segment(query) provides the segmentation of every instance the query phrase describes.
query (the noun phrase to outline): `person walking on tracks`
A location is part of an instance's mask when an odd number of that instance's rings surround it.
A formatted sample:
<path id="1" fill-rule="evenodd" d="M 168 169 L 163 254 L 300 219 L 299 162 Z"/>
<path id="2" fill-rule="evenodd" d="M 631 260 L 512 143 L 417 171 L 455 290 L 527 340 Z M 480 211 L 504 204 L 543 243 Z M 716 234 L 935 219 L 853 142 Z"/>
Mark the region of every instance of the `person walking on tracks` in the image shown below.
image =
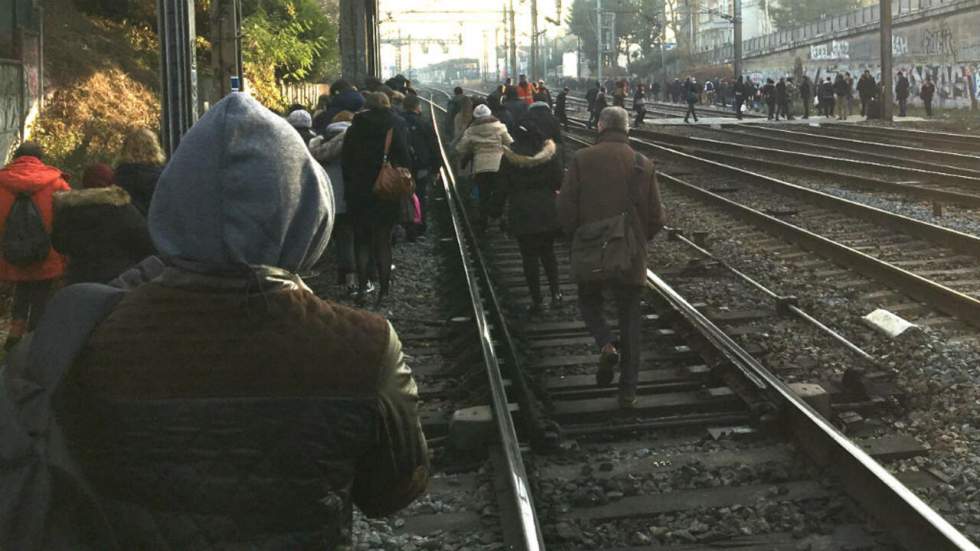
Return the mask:
<path id="1" fill-rule="evenodd" d="M 733 104 L 737 119 L 742 121 L 744 102 L 746 101 L 748 89 L 743 76 L 739 75 L 733 87 Z"/>
<path id="2" fill-rule="evenodd" d="M 605 88 L 600 88 L 592 103 L 592 108 L 589 122 L 588 123 L 588 128 L 593 128 L 596 124 L 603 109 L 604 109 L 608 106 Z"/>
<path id="3" fill-rule="evenodd" d="M 876 94 L 877 86 L 869 70 L 865 70 L 859 79 L 857 85 L 858 94 L 861 104 L 861 116 L 866 117 L 868 116 L 868 104 L 875 95 Z"/>
<path id="4" fill-rule="evenodd" d="M 693 77 L 689 77 L 684 84 L 684 92 L 688 106 L 685 115 L 684 122 L 689 124 L 689 117 L 693 117 L 695 122 L 698 122 L 698 119 L 695 108 L 699 98 L 699 86 L 697 82 Z"/>
<path id="5" fill-rule="evenodd" d="M 766 84 L 762 87 L 761 92 L 767 107 L 768 120 L 773 120 L 774 115 L 778 121 L 778 115 L 775 110 L 777 102 L 777 91 L 772 79 L 767 79 Z"/>
<path id="6" fill-rule="evenodd" d="M 334 216 L 328 180 L 290 125 L 244 94 L 232 94 L 214 106 L 183 138 L 157 188 L 149 218 L 150 233 L 167 264 L 156 278 L 126 292 L 104 285 L 70 286 L 54 297 L 27 354 L 17 354 L 7 375 L 45 373 L 38 381 L 61 381 L 52 387 L 33 388 L 62 397 L 51 404 L 34 403 L 58 421 L 73 468 L 61 476 L 76 484 L 46 486 L 52 505 L 71 499 L 57 522 L 21 522 L 18 535 L 40 541 L 72 542 L 51 549 L 181 549 L 207 547 L 243 549 L 352 549 L 352 505 L 371 517 L 390 514 L 408 505 L 425 490 L 429 477 L 427 446 L 418 418 L 416 385 L 394 328 L 383 317 L 319 299 L 296 274 L 310 269 L 327 247 Z M 4 547 L 27 549 L 22 541 L 10 541 L 4 528 Z M 42 516 L 48 509 L 40 506 L 21 515 Z"/>
<path id="7" fill-rule="evenodd" d="M 411 160 L 407 137 L 406 125 L 392 110 L 387 96 L 383 93 L 372 93 L 367 96 L 365 105 L 368 109 L 356 115 L 345 135 L 342 151 L 341 163 L 345 185 L 345 199 L 354 223 L 359 292 L 357 298 L 361 304 L 366 298 L 371 261 L 377 270 L 379 285 L 377 303 L 380 304 L 390 291 L 392 258 L 391 231 L 401 218 L 402 206 L 399 200 L 375 195 L 375 185 L 385 161 L 396 167 L 411 168 Z"/>
<path id="8" fill-rule="evenodd" d="M 560 91 L 556 98 L 555 109 L 555 115 L 556 117 L 563 127 L 567 129 L 568 125 L 567 106 L 567 99 L 569 91 L 569 87 L 564 87 L 561 92 Z"/>
<path id="9" fill-rule="evenodd" d="M 78 283 L 107 283 L 155 252 L 147 227 L 145 218 L 132 203 L 129 194 L 115 184 L 112 168 L 104 164 L 95 164 L 85 170 L 82 183 L 83 189 L 56 193 L 52 196 L 54 213 L 51 239 L 53 247 L 68 258 L 68 267 L 64 275 L 66 285 Z"/>
<path id="10" fill-rule="evenodd" d="M 519 245 L 525 279 L 532 299 L 528 315 L 540 314 L 543 302 L 540 286 L 539 266 L 543 267 L 550 289 L 552 306 L 557 307 L 563 299 L 559 284 L 558 264 L 554 249 L 554 240 L 560 232 L 556 206 L 556 192 L 561 187 L 563 172 L 562 162 L 558 150 L 561 145 L 549 137 L 550 131 L 540 127 L 534 119 L 526 118 L 519 126 L 511 149 L 505 148 L 500 180 L 502 197 L 506 199 L 509 233 L 516 237 Z"/>
<path id="11" fill-rule="evenodd" d="M 927 117 L 931 117 L 933 114 L 932 107 L 932 103 L 935 92 L 935 86 L 930 77 L 927 76 L 920 89 L 920 97 L 923 101 Z"/>
<path id="12" fill-rule="evenodd" d="M 498 203 L 494 196 L 498 191 L 498 178 L 504 147 L 514 142 L 506 126 L 494 117 L 486 105 L 480 105 L 475 108 L 473 122 L 466 130 L 457 144 L 456 149 L 465 164 L 472 164 L 479 198 L 479 218 L 476 228 L 481 231 L 485 230 L 490 218 L 499 218 L 501 214 Z"/>
<path id="13" fill-rule="evenodd" d="M 21 340 L 26 333 L 35 329 L 43 314 L 54 283 L 65 272 L 65 258 L 50 245 L 53 220 L 53 196 L 56 192 L 71 190 L 60 170 L 44 163 L 44 150 L 34 142 L 24 142 L 15 152 L 12 161 L 0 171 L 0 242 L 2 246 L 0 257 L 0 281 L 13 283 L 12 319 L 4 348 L 9 350 Z"/>
<path id="14" fill-rule="evenodd" d="M 454 88 L 454 95 L 449 101 L 447 107 L 446 116 L 448 135 L 450 142 L 456 135 L 454 125 L 456 115 L 460 113 L 464 101 L 466 97 L 462 88 L 458 86 Z"/>
<path id="15" fill-rule="evenodd" d="M 803 75 L 799 87 L 799 93 L 801 101 L 803 105 L 803 119 L 809 119 L 810 111 L 814 96 L 814 89 L 813 84 L 808 75 Z"/>
<path id="16" fill-rule="evenodd" d="M 634 126 L 640 126 L 643 124 L 646 113 L 646 93 L 644 84 L 641 84 L 637 86 L 636 92 L 633 98 L 633 109 L 636 114 L 636 118 L 634 122 Z"/>
<path id="17" fill-rule="evenodd" d="M 620 365 L 619 400 L 622 407 L 633 407 L 636 402 L 636 392 L 641 356 L 641 334 L 640 298 L 646 279 L 646 244 L 665 224 L 665 216 L 652 162 L 630 148 L 628 136 L 629 124 L 627 112 L 620 108 L 609 108 L 600 115 L 597 145 L 577 151 L 566 174 L 558 200 L 559 220 L 566 234 L 572 236 L 572 271 L 578 286 L 579 305 L 583 319 L 596 341 L 600 354 L 597 382 L 601 387 L 611 384 L 616 366 Z M 611 291 L 617 302 L 620 338 L 617 345 L 603 314 L 603 290 Z"/>
<path id="18" fill-rule="evenodd" d="M 831 77 L 828 76 L 819 88 L 819 98 L 821 109 L 821 114 L 827 118 L 832 118 L 834 111 L 834 85 L 831 81 Z"/>
<path id="19" fill-rule="evenodd" d="M 910 92 L 910 84 L 909 80 L 902 71 L 898 71 L 897 76 L 897 81 L 895 85 L 895 94 L 899 107 L 899 116 L 903 117 L 907 116 L 907 103 Z"/>

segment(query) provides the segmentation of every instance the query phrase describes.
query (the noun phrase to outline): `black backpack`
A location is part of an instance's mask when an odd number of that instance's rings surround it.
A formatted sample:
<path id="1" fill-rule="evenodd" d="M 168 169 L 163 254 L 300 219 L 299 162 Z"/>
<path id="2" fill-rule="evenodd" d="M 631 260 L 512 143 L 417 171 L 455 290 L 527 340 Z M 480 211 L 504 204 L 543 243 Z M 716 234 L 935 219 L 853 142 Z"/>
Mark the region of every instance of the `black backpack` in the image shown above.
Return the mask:
<path id="1" fill-rule="evenodd" d="M 14 266 L 24 266 L 44 261 L 49 254 L 51 247 L 51 241 L 44 224 L 42 216 L 29 194 L 21 192 L 15 194 L 15 200 L 7 216 L 4 233 L 2 237 L 2 254 L 5 260 Z"/>

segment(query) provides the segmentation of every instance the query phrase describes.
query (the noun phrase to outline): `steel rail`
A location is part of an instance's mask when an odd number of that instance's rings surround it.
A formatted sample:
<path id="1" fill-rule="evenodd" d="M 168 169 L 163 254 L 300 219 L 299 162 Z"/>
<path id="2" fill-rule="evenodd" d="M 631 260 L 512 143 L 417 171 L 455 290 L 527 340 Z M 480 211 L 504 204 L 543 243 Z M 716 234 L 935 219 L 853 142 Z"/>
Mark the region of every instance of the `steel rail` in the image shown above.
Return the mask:
<path id="1" fill-rule="evenodd" d="M 886 528 L 893 534 L 900 545 L 910 550 L 947 550 L 980 551 L 977 547 L 880 465 L 797 396 L 783 383 L 655 274 L 647 270 L 647 286 L 670 305 L 720 349 L 726 357 L 734 359 L 741 368 L 753 371 L 758 379 L 762 380 L 782 405 L 787 430 L 814 461 L 821 465 L 832 465 L 848 494 L 866 508 Z"/>
<path id="2" fill-rule="evenodd" d="M 451 165 L 442 143 L 436 112 L 445 109 L 430 100 L 426 100 L 430 104 L 433 125 L 436 133 L 443 165 L 440 171 L 454 228 L 471 299 L 492 397 L 494 416 L 501 439 L 501 448 L 509 470 L 507 478 L 513 497 L 521 535 L 520 550 L 535 551 L 544 549 L 544 540 L 537 517 L 528 476 L 524 464 L 520 445 L 510 411 L 506 388 L 495 346 L 488 313 L 484 307 L 479 280 L 482 276 L 488 282 L 484 261 L 475 246 L 474 234 L 456 188 L 455 177 L 450 169 Z M 492 304 L 498 304 L 491 288 L 483 291 L 490 293 Z M 507 328 L 498 325 L 498 330 Z"/>
<path id="3" fill-rule="evenodd" d="M 911 551 L 934 550 L 953 550 L 976 551 L 978 548 L 890 473 L 801 399 L 784 383 L 750 355 L 652 271 L 647 270 L 647 285 L 710 340 L 727 358 L 740 358 L 740 369 L 752 371 L 757 378 L 764 381 L 771 397 L 782 406 L 782 418 L 786 430 L 817 465 L 832 467 L 847 493 L 875 517 L 881 525 L 890 531 L 900 545 Z M 762 213 L 757 214 L 779 224 L 786 223 Z M 716 195 L 720 199 L 743 209 L 747 208 Z M 680 181 L 675 178 L 658 173 L 672 181 Z"/>
<path id="4" fill-rule="evenodd" d="M 913 184 L 899 183 L 843 172 L 821 169 L 808 166 L 763 159 L 738 157 L 733 154 L 697 148 L 699 154 L 721 161 L 725 161 L 771 169 L 784 170 L 805 175 L 816 175 L 828 178 L 837 183 L 842 183 L 853 187 L 900 194 L 927 201 L 932 201 L 972 208 L 980 208 L 980 195 L 965 193 L 938 188 L 924 187 Z"/>
<path id="5" fill-rule="evenodd" d="M 934 179 L 938 178 L 968 186 L 980 187 L 980 176 L 971 176 L 891 164 L 867 160 L 859 160 L 836 157 L 832 158 L 820 155 L 770 147 L 742 144 L 709 138 L 691 137 L 665 134 L 645 129 L 637 129 L 637 133 L 642 133 L 657 141 L 680 145 L 704 145 L 779 155 L 784 157 L 792 157 L 806 161 L 824 162 L 828 161 L 860 168 L 886 170 L 893 172 Z"/>
<path id="6" fill-rule="evenodd" d="M 725 356 L 745 358 L 743 368 L 752 370 L 766 385 L 781 406 L 786 430 L 814 461 L 823 466 L 832 466 L 846 492 L 876 518 L 904 548 L 916 551 L 928 550 L 933 551 L 953 550 L 974 551 L 978 549 L 969 539 L 950 524 L 884 468 L 800 398 L 784 383 L 750 355 L 652 271 L 647 270 L 647 283 L 649 287 L 719 347 L 728 351 Z"/>
<path id="7" fill-rule="evenodd" d="M 859 133 L 881 136 L 893 139 L 899 139 L 906 138 L 919 140 L 925 142 L 940 143 L 963 147 L 975 147 L 980 146 L 980 135 L 945 132 L 928 131 L 916 129 L 879 126 L 853 126 L 829 125 L 824 128 L 838 128 L 842 130 L 852 130 Z"/>
<path id="8" fill-rule="evenodd" d="M 867 276 L 890 285 L 916 299 L 921 300 L 946 313 L 980 328 L 980 301 L 969 296 L 842 244 L 726 198 L 662 172 L 658 176 L 687 194 L 718 205 L 738 214 L 742 218 L 781 236 L 809 250 L 850 266 Z"/>
<path id="9" fill-rule="evenodd" d="M 813 142 L 821 142 L 834 144 L 851 145 L 888 150 L 895 152 L 906 153 L 936 157 L 944 156 L 950 159 L 976 163 L 980 163 L 980 156 L 972 154 L 921 148 L 901 145 L 876 142 L 809 132 L 805 132 L 783 128 L 736 125 L 722 123 L 723 128 L 736 128 L 756 131 L 761 130 L 798 137 Z"/>
<path id="10" fill-rule="evenodd" d="M 961 232 L 832 195 L 744 169 L 683 152 L 676 149 L 631 136 L 630 141 L 648 148 L 748 178 L 755 183 L 767 187 L 772 190 L 810 203 L 894 229 L 898 231 L 942 245 L 975 257 L 980 258 L 980 238 Z"/>
<path id="11" fill-rule="evenodd" d="M 855 147 L 822 144 L 815 140 L 798 139 L 783 137 L 776 135 L 787 131 L 774 128 L 770 125 L 734 125 L 722 123 L 722 128 L 716 131 L 727 134 L 732 140 L 746 138 L 790 146 L 802 146 L 812 153 L 798 152 L 814 156 L 817 152 L 827 152 L 816 157 L 829 161 L 852 161 L 877 163 L 893 172 L 903 172 L 909 169 L 913 169 L 936 174 L 935 180 L 947 174 L 976 178 L 980 178 L 980 170 L 960 165 L 951 165 L 940 162 L 938 155 L 931 160 L 913 159 L 910 154 L 899 151 L 898 154 L 865 150 L 858 151 Z M 841 154 L 854 154 L 860 152 L 862 159 L 853 159 L 837 156 Z M 955 158 L 961 163 L 970 159 Z M 812 134 L 802 134 L 806 138 Z"/>

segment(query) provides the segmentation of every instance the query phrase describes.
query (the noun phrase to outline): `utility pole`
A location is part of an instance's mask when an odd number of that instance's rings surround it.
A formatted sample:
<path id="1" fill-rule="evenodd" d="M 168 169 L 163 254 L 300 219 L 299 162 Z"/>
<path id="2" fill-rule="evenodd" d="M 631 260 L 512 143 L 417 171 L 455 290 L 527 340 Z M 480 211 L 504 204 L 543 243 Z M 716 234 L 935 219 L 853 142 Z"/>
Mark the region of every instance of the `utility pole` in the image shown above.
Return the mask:
<path id="1" fill-rule="evenodd" d="M 531 0 L 531 48 L 530 73 L 529 77 L 533 81 L 539 77 L 539 47 L 538 24 L 538 17 L 537 0 Z"/>
<path id="2" fill-rule="evenodd" d="M 736 79 L 742 74 L 742 28 L 741 5 L 741 0 L 734 0 L 733 5 L 733 67 L 734 75 Z"/>
<path id="3" fill-rule="evenodd" d="M 175 151 L 184 133 L 196 122 L 198 115 L 197 71 L 195 45 L 196 38 L 194 0 L 158 0 L 158 35 L 160 39 L 161 93 L 162 98 L 161 123 L 161 140 L 164 148 L 170 155 Z"/>
<path id="4" fill-rule="evenodd" d="M 353 83 L 363 83 L 367 76 L 378 76 L 380 62 L 377 9 L 377 0 L 339 0 L 339 43 L 341 55 L 341 70 L 343 78 Z"/>
<path id="5" fill-rule="evenodd" d="M 499 82 L 501 74 L 500 67 L 500 49 L 499 51 L 500 44 L 499 37 L 500 29 L 496 28 L 494 31 L 494 47 L 493 51 L 495 67 L 496 74 L 494 79 L 493 79 L 495 83 Z"/>
<path id="6" fill-rule="evenodd" d="M 880 37 L 882 84 L 883 89 L 882 100 L 882 120 L 893 121 L 893 99 L 892 56 L 892 0 L 880 0 L 879 6 L 880 12 Z"/>
<path id="7" fill-rule="evenodd" d="M 237 76 L 241 90 L 242 76 L 241 41 L 241 7 L 240 0 L 212 0 L 210 16 L 211 39 L 212 45 L 211 67 L 214 78 L 211 101 L 215 102 L 232 92 L 232 78 Z"/>
<path id="8" fill-rule="evenodd" d="M 597 23 L 596 27 L 597 33 L 597 62 L 596 79 L 600 87 L 602 86 L 602 72 L 603 50 L 603 36 L 602 13 L 602 0 L 596 0 L 596 15 Z"/>
<path id="9" fill-rule="evenodd" d="M 510 40 L 510 77 L 515 79 L 519 72 L 517 49 L 514 0 L 509 0 L 509 18 Z"/>

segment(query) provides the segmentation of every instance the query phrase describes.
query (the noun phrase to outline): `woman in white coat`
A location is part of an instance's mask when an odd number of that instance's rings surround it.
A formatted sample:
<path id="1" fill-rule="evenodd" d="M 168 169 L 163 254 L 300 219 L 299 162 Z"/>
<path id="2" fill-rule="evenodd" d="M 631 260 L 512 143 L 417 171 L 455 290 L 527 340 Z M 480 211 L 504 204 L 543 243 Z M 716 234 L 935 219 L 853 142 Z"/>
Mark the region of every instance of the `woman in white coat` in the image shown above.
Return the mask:
<path id="1" fill-rule="evenodd" d="M 480 214 L 478 229 L 485 230 L 488 218 L 499 218 L 502 213 L 502 205 L 495 200 L 498 186 L 497 180 L 504 148 L 514 142 L 504 124 L 492 116 L 490 109 L 487 105 L 479 105 L 473 110 L 474 119 L 456 145 L 456 149 L 462 158 L 461 165 L 471 164 L 479 194 Z"/>

